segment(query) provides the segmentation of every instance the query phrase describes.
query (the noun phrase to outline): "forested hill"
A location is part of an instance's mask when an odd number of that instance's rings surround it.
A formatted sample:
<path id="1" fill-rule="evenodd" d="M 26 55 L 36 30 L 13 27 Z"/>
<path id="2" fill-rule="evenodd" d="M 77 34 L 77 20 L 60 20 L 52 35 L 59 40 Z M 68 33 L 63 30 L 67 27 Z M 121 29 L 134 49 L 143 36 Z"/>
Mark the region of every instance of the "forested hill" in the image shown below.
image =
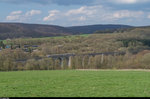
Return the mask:
<path id="1" fill-rule="evenodd" d="M 43 37 L 56 36 L 60 36 L 74 34 L 66 28 L 60 26 L 50 25 L 46 25 L 34 24 L 30 24 L 14 23 L 0 23 L 0 39 L 14 38 L 25 37 Z"/>
<path id="2" fill-rule="evenodd" d="M 36 24 L 32 24 L 16 23 L 0 23 L 0 40 L 6 39 L 8 38 L 12 38 L 29 37 L 35 38 L 40 37 L 45 37 L 60 36 L 76 34 L 89 34 L 89 33 L 91 34 L 95 32 L 96 31 L 103 30 L 107 30 L 105 29 L 110 30 L 115 29 L 128 28 L 132 26 L 124 25 L 97 25 L 81 26 L 69 27 L 65 27 L 53 25 L 48 25 Z"/>
<path id="3" fill-rule="evenodd" d="M 107 30 L 115 31 L 117 29 L 121 29 L 130 28 L 133 26 L 125 25 L 117 25 L 109 24 L 107 25 L 92 25 L 80 26 L 76 26 L 68 27 L 69 30 L 70 28 L 70 30 L 75 32 L 76 33 L 82 33 L 89 34 L 93 33 L 97 31 L 106 31 L 104 30 L 108 31 Z"/>

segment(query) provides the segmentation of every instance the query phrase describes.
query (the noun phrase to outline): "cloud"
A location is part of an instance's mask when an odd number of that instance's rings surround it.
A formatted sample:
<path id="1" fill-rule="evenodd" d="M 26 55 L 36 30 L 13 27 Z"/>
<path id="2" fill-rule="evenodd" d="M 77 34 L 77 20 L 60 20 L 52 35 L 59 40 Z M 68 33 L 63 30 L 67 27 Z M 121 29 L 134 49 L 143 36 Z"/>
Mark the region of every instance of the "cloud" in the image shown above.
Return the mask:
<path id="1" fill-rule="evenodd" d="M 57 19 L 58 18 L 58 14 L 60 14 L 60 11 L 58 10 L 51 10 L 50 12 L 49 10 L 49 15 L 43 18 L 43 21 L 53 21 Z"/>
<path id="2" fill-rule="evenodd" d="M 145 13 L 142 11 L 133 11 L 125 10 L 122 10 L 114 12 L 113 17 L 117 19 L 124 18 L 129 18 L 133 17 L 136 18 L 141 16 Z"/>
<path id="3" fill-rule="evenodd" d="M 22 13 L 22 11 L 14 11 L 9 14 L 11 15 L 17 15 Z"/>
<path id="4" fill-rule="evenodd" d="M 110 2 L 112 2 L 112 3 L 117 3 L 117 4 L 135 4 L 135 3 L 145 3 L 145 2 L 149 2 L 149 0 L 109 0 Z M 108 0 L 107 0 L 108 1 Z"/>
<path id="5" fill-rule="evenodd" d="M 19 22 L 24 21 L 28 19 L 32 16 L 34 15 L 41 14 L 41 11 L 39 10 L 30 10 L 32 11 L 27 11 L 24 15 L 22 11 L 15 11 L 11 12 L 7 17 L 6 15 L 6 20 L 9 21 L 21 21 Z"/>
<path id="6" fill-rule="evenodd" d="M 83 20 L 102 20 L 109 21 L 121 19 L 126 18 L 139 18 L 143 16 L 144 14 L 144 12 L 142 11 L 138 11 L 122 10 L 112 10 L 112 9 L 108 7 L 108 8 L 101 6 L 97 5 L 99 6 L 84 6 L 78 9 L 68 10 L 70 11 L 66 12 L 66 15 L 71 17 L 70 18 L 78 17 L 76 19 L 80 20 L 78 21 Z"/>
<path id="7" fill-rule="evenodd" d="M 150 19 L 150 14 L 146 17 Z"/>
<path id="8" fill-rule="evenodd" d="M 70 10 L 66 13 L 67 16 L 74 15 L 82 14 L 87 15 L 91 15 L 95 13 L 96 11 L 97 13 L 97 9 L 101 9 L 103 7 L 101 6 L 83 6 L 78 9 L 74 9 Z"/>
<path id="9" fill-rule="evenodd" d="M 19 20 L 21 16 L 22 12 L 23 11 L 14 11 L 10 13 L 11 14 L 7 16 L 6 19 L 7 20 L 9 21 L 14 20 Z"/>
<path id="10" fill-rule="evenodd" d="M 130 21 L 131 22 L 135 20 L 135 17 L 138 20 L 143 18 L 144 16 L 145 18 L 146 13 L 142 11 L 132 10 L 120 10 L 112 9 L 112 8 L 99 5 L 95 5 L 97 6 L 82 6 L 78 8 L 74 9 L 67 10 L 63 11 L 53 10 L 49 11 L 49 15 L 43 18 L 43 21 L 48 22 L 48 23 L 53 21 L 54 23 L 58 23 L 63 22 L 60 24 L 88 24 L 92 23 L 96 24 L 103 23 L 117 23 L 122 22 L 126 23 Z"/>
<path id="11" fill-rule="evenodd" d="M 33 10 L 26 12 L 25 16 L 26 15 L 27 16 L 31 16 L 39 14 L 41 14 L 41 11 L 39 10 Z"/>
<path id="12" fill-rule="evenodd" d="M 72 21 L 81 22 L 82 21 L 83 22 L 87 20 L 87 17 L 85 16 L 78 16 L 80 17 L 76 17 L 68 18 L 68 21 Z"/>
<path id="13" fill-rule="evenodd" d="M 12 15 L 14 16 L 10 15 L 6 17 L 6 20 L 10 21 L 15 20 L 19 20 L 20 19 L 20 15 Z"/>
<path id="14" fill-rule="evenodd" d="M 77 9 L 73 9 L 62 12 L 61 12 L 58 10 L 53 10 L 49 11 L 49 15 L 43 18 L 43 21 L 55 21 L 57 18 L 57 20 L 62 19 L 74 20 L 79 21 L 84 21 L 88 19 L 88 18 L 93 16 L 93 15 L 97 13 L 97 9 L 102 8 L 102 6 L 83 6 Z"/>
<path id="15" fill-rule="evenodd" d="M 87 20 L 86 19 L 86 17 L 85 16 L 81 16 L 81 18 L 80 16 L 78 20 L 83 21 Z"/>

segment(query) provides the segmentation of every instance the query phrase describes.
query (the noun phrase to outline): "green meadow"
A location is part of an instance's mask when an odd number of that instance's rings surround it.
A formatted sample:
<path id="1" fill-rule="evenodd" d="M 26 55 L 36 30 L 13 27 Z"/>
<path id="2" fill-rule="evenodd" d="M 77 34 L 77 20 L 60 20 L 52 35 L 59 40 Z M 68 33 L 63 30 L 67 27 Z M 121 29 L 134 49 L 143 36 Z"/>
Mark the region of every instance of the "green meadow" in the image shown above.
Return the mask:
<path id="1" fill-rule="evenodd" d="M 61 39 L 65 38 L 70 39 L 74 39 L 78 37 L 87 37 L 93 34 L 80 34 L 82 35 L 77 35 L 63 36 L 57 36 L 51 37 L 47 37 L 33 38 L 22 38 L 25 40 L 39 40 L 52 39 Z M 7 44 L 7 40 L 1 40 L 0 41 L 3 41 L 4 44 Z"/>
<path id="2" fill-rule="evenodd" d="M 146 71 L 131 71 L 133 70 L 127 71 L 107 70 L 92 71 L 68 70 L 57 70 L 55 71 L 27 71 L 7 72 L 0 72 L 0 97 L 149 97 L 150 95 L 150 72 Z"/>
<path id="3" fill-rule="evenodd" d="M 87 37 L 92 34 L 82 34 L 80 35 L 74 35 L 64 36 L 60 36 L 48 37 L 34 38 L 24 38 L 24 40 L 28 40 L 32 39 L 33 40 L 38 40 L 36 39 L 40 40 L 51 39 L 60 39 L 67 38 L 72 39 L 78 37 Z"/>

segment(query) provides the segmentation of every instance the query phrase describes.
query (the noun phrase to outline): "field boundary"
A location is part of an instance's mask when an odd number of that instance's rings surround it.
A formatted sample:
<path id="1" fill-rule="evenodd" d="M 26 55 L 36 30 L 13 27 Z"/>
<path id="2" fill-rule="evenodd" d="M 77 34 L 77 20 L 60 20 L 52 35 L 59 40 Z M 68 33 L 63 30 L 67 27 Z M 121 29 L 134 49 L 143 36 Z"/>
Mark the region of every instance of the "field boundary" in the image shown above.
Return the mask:
<path id="1" fill-rule="evenodd" d="M 76 69 L 74 70 L 85 71 L 145 71 L 150 72 L 150 69 Z"/>

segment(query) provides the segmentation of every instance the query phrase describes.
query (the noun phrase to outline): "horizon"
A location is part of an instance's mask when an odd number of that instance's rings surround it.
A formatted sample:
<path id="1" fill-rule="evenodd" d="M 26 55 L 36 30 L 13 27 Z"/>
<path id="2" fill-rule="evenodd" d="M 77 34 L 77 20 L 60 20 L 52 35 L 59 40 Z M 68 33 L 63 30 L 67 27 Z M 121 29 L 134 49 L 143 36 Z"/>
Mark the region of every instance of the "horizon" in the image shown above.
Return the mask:
<path id="1" fill-rule="evenodd" d="M 52 24 L 40 23 L 31 23 L 17 22 L 0 22 L 0 24 L 21 24 L 34 25 L 47 25 L 54 26 L 67 27 L 76 27 L 80 26 L 78 27 L 82 26 L 80 27 L 84 26 L 88 26 L 101 25 L 121 25 L 135 27 L 149 27 L 150 25 L 148 25 L 136 26 L 125 24 L 90 24 L 80 25 L 68 26 L 64 26 Z"/>
<path id="2" fill-rule="evenodd" d="M 23 24 L 36 25 L 51 25 L 55 26 L 68 27 L 75 27 L 73 26 L 64 26 L 52 24 L 44 23 L 32 23 L 18 22 L 0 22 L 0 24 Z M 136 26 L 124 24 L 111 24 L 107 23 L 109 24 L 92 24 L 78 25 L 74 25 L 77 26 L 86 26 L 99 25 L 125 25 L 129 26 L 136 27 Z M 149 26 L 148 24 L 147 26 Z"/>
<path id="3" fill-rule="evenodd" d="M 140 26 L 150 26 L 150 14 L 149 9 L 150 11 L 149 3 L 150 5 L 150 0 L 98 0 L 20 0 L 0 0 L 0 8 L 1 6 L 0 12 L 1 10 L 0 22 L 5 23 L 18 23 L 33 24 L 37 24 L 56 25 L 65 27 L 72 26 L 78 26 L 93 25 L 98 24 L 103 25 L 111 24 L 128 25 L 137 27 Z"/>

